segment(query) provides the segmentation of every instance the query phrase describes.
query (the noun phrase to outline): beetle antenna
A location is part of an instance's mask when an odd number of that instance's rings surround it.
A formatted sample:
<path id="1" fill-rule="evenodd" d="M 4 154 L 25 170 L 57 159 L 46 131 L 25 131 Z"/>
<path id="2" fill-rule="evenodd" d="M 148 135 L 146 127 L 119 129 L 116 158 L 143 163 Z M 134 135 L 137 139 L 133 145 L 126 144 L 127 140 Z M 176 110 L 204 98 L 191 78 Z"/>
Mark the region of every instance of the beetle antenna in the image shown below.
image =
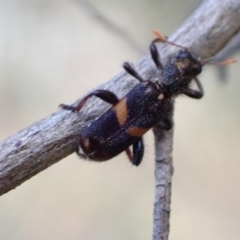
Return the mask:
<path id="1" fill-rule="evenodd" d="M 188 51 L 188 48 L 185 47 L 177 44 L 173 42 L 170 41 L 157 30 L 156 29 L 152 31 L 154 35 L 156 35 L 158 39 L 156 40 L 167 43 L 174 46 L 181 48 Z"/>
<path id="2" fill-rule="evenodd" d="M 202 64 L 203 65 L 218 65 L 219 66 L 233 64 L 237 62 L 238 61 L 234 58 L 230 58 L 232 59 L 228 59 L 224 61 L 217 62 L 213 63 L 215 62 L 208 62 L 209 58 L 207 61 L 203 61 Z"/>

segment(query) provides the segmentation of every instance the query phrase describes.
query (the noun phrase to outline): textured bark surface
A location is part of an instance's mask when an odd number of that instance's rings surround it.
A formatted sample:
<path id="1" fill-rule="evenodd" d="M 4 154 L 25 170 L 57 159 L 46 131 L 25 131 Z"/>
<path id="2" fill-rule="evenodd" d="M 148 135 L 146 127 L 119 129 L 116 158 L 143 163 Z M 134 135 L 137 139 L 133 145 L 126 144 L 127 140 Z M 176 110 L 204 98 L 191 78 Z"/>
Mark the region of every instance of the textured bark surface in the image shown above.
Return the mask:
<path id="1" fill-rule="evenodd" d="M 3 141 L 0 145 L 0 195 L 1 195 L 15 188 L 25 181 L 73 152 L 75 148 L 81 130 L 110 107 L 109 105 L 95 98 L 91 98 L 87 103 L 80 113 L 72 113 L 67 111 L 59 110 L 47 117 L 35 123 Z M 240 28 L 240 0 L 224 0 L 220 1 L 212 0 L 204 2 L 192 15 L 169 39 L 190 48 L 200 57 L 204 59 L 212 56 L 218 52 Z M 154 215 L 155 226 L 154 229 L 153 239 L 168 239 L 169 223 L 171 182 L 172 168 L 171 156 L 172 140 L 172 131 L 166 132 L 155 130 L 156 138 L 156 193 Z M 122 72 L 106 83 L 98 88 L 108 89 L 118 93 L 118 97 L 124 96 L 138 82 L 124 72 Z M 149 76 L 149 74 L 158 74 L 156 69 L 149 55 L 135 64 L 136 69 L 144 76 Z M 162 45 L 158 45 L 162 60 L 171 52 L 177 50 L 172 47 Z"/>

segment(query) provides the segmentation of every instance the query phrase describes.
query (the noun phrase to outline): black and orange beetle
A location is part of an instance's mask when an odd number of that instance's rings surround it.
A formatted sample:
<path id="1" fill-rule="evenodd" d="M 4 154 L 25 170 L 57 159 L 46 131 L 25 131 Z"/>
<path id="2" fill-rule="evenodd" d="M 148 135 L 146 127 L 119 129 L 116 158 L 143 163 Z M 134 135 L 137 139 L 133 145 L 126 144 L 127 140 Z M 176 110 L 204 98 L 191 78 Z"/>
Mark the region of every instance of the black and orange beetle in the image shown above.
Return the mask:
<path id="1" fill-rule="evenodd" d="M 81 132 L 79 145 L 77 148 L 77 154 L 86 158 L 96 161 L 105 161 L 110 159 L 122 152 L 126 151 L 128 157 L 132 164 L 138 166 L 142 160 L 144 152 L 144 146 L 142 136 L 160 121 L 163 129 L 170 129 L 172 124 L 169 119 L 169 115 L 172 109 L 172 98 L 180 94 L 184 94 L 192 98 L 198 99 L 203 96 L 203 89 L 200 83 L 196 76 L 202 72 L 202 67 L 205 63 L 200 61 L 197 57 L 186 48 L 169 41 L 157 31 L 153 32 L 159 37 L 153 41 L 150 46 L 150 50 L 151 56 L 157 68 L 161 70 L 161 80 L 153 82 L 142 78 L 129 63 L 125 62 L 122 67 L 140 82 L 125 96 L 119 100 L 117 96 L 112 92 L 105 90 L 97 90 L 90 93 L 76 106 L 72 106 L 63 104 L 59 105 L 64 109 L 74 111 L 80 111 L 88 99 L 93 96 L 97 97 L 108 103 L 113 105 L 110 109 L 88 127 Z M 178 52 L 169 58 L 164 67 L 161 61 L 155 43 L 157 42 L 164 42 L 172 45 L 181 48 Z M 196 90 L 189 87 L 191 81 L 195 81 L 197 88 Z M 129 149 L 132 144 L 132 151 Z"/>

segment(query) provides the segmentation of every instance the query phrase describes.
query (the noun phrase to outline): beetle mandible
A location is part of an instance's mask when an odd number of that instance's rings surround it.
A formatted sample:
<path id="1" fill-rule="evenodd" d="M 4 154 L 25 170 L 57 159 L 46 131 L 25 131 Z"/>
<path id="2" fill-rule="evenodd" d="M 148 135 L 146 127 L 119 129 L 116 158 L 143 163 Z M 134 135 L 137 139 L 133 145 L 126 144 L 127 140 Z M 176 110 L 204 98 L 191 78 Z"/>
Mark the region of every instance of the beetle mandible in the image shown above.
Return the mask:
<path id="1" fill-rule="evenodd" d="M 61 108 L 73 111 L 80 111 L 88 99 L 95 96 L 112 105 L 112 107 L 99 118 L 90 124 L 91 125 L 83 130 L 80 136 L 80 141 L 76 151 L 78 155 L 82 156 L 95 161 L 106 161 L 125 151 L 132 164 L 137 166 L 141 163 L 144 152 L 144 146 L 142 136 L 160 121 L 164 129 L 171 129 L 172 124 L 169 118 L 172 108 L 172 104 L 171 99 L 180 94 L 184 94 L 192 98 L 199 99 L 203 96 L 203 88 L 196 76 L 201 73 L 204 63 L 196 56 L 186 48 L 169 41 L 157 31 L 153 31 L 158 38 L 152 41 L 150 45 L 150 51 L 152 59 L 159 70 L 161 70 L 161 79 L 154 82 L 145 79 L 127 62 L 123 63 L 123 68 L 131 75 L 136 78 L 139 82 L 127 95 L 120 99 L 112 92 L 107 90 L 95 90 L 84 97 L 80 103 L 76 106 L 61 104 Z M 163 42 L 181 48 L 178 52 L 169 58 L 164 67 L 161 60 L 156 46 L 156 42 Z M 193 89 L 188 86 L 194 80 L 198 89 Z M 132 145 L 132 151 L 129 149 Z"/>

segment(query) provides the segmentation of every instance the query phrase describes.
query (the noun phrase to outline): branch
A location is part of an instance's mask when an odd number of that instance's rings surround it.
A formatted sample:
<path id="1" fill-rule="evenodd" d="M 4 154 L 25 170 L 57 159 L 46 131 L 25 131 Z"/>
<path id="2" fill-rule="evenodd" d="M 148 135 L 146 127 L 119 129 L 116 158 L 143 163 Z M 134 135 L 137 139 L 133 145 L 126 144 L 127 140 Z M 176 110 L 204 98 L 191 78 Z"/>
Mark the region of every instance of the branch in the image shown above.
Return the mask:
<path id="1" fill-rule="evenodd" d="M 143 54 L 147 53 L 146 52 L 140 45 L 126 30 L 127 29 L 122 28 L 109 19 L 96 8 L 87 0 L 77 0 L 77 4 L 78 3 L 93 17 L 100 23 L 109 30 L 113 32 L 116 35 L 123 39 L 128 43 L 130 47 L 139 53 Z"/>
<path id="2" fill-rule="evenodd" d="M 240 49 L 240 30 L 229 42 L 214 58 L 214 62 L 218 62 L 226 59 L 235 55 Z M 224 66 L 218 66 L 217 68 L 219 76 L 220 81 L 224 82 L 225 83 L 227 82 L 228 74 L 228 68 L 230 68 L 226 65 L 222 65 Z"/>
<path id="3" fill-rule="evenodd" d="M 5 193 L 18 186 L 25 181 L 73 152 L 81 132 L 87 125 L 109 108 L 109 105 L 95 98 L 88 101 L 83 110 L 79 113 L 72 113 L 67 111 L 59 110 L 46 118 L 35 123 L 23 130 L 3 141 L 0 145 L 0 195 Z M 220 1 L 210 0 L 204 2 L 199 8 L 183 26 L 170 37 L 170 41 L 178 41 L 176 42 L 192 49 L 201 57 L 205 59 L 216 54 L 240 28 L 240 0 L 226 0 Z M 167 239 L 169 226 L 171 171 L 171 159 L 172 131 L 166 132 L 159 132 L 155 130 L 157 140 L 161 139 L 156 144 L 157 148 L 156 153 L 157 157 L 156 168 L 156 182 L 155 217 L 154 239 Z M 138 82 L 123 72 L 98 88 L 107 89 L 117 93 L 118 97 L 123 97 Z M 149 55 L 138 62 L 135 67 L 144 77 L 151 73 L 158 74 L 156 69 Z M 159 50 L 163 60 L 174 49 L 164 45 L 160 45 Z M 163 163 L 168 167 L 164 168 L 167 174 L 166 180 L 161 177 L 165 174 L 159 172 L 159 165 Z M 165 142 L 166 138 L 171 140 Z M 160 149 L 161 155 L 158 154 Z"/>

